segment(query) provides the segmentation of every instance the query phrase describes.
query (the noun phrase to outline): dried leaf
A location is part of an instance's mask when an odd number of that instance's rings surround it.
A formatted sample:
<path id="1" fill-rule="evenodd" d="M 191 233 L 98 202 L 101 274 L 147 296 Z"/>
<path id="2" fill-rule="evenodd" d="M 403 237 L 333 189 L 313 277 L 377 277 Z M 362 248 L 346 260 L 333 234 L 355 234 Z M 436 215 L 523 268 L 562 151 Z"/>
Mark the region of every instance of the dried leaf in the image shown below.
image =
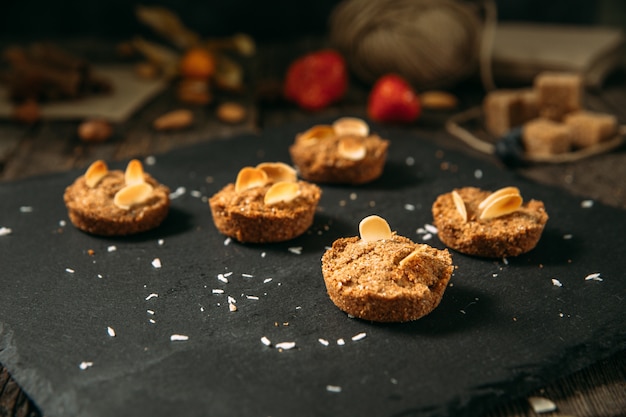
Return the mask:
<path id="1" fill-rule="evenodd" d="M 199 36 L 185 26 L 177 15 L 167 8 L 158 6 L 141 6 L 136 7 L 136 14 L 140 22 L 144 23 L 166 39 L 174 45 L 183 50 L 187 49 L 197 44 L 199 40 Z"/>

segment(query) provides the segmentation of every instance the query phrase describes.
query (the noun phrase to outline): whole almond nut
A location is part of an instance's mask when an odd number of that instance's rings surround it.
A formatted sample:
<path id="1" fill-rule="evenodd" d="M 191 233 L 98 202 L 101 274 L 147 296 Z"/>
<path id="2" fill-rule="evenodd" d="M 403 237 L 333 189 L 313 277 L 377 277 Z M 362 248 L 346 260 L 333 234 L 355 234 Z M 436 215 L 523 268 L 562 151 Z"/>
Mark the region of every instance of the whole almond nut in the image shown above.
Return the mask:
<path id="1" fill-rule="evenodd" d="M 242 105 L 238 103 L 232 102 L 225 102 L 218 106 L 217 111 L 217 116 L 219 120 L 225 123 L 234 124 L 242 122 L 246 118 L 247 114 L 246 108 Z"/>
<path id="2" fill-rule="evenodd" d="M 78 135 L 81 140 L 85 142 L 101 142 L 105 141 L 111 137 L 113 132 L 113 127 L 106 119 L 92 119 L 82 122 L 78 127 Z"/>
<path id="3" fill-rule="evenodd" d="M 156 130 L 177 130 L 185 128 L 190 126 L 193 122 L 194 118 L 193 114 L 190 110 L 182 109 L 181 110 L 177 110 L 166 113 L 154 120 L 153 125 Z"/>
<path id="4" fill-rule="evenodd" d="M 450 93 L 443 91 L 434 90 L 432 91 L 427 91 L 420 94 L 420 101 L 423 107 L 436 110 L 450 110 L 456 108 L 458 104 L 458 100 L 455 96 Z"/>

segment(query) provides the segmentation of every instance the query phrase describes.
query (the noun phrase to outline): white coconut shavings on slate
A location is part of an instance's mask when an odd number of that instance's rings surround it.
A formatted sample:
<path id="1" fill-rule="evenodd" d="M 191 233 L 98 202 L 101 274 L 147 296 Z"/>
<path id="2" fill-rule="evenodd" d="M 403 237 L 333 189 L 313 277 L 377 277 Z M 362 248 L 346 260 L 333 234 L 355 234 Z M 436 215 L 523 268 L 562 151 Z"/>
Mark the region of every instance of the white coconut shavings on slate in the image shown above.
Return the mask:
<path id="1" fill-rule="evenodd" d="M 341 386 L 333 385 L 328 385 L 327 384 L 326 389 L 328 392 L 336 393 L 340 393 L 342 390 Z"/>
<path id="2" fill-rule="evenodd" d="M 186 188 L 181 186 L 180 186 L 173 192 L 169 194 L 170 199 L 172 199 L 172 200 L 180 197 L 186 193 Z"/>
<path id="3" fill-rule="evenodd" d="M 156 269 L 160 269 L 162 266 L 161 260 L 158 258 L 154 258 L 152 262 L 151 261 L 152 266 Z"/>
<path id="4" fill-rule="evenodd" d="M 553 285 L 558 287 L 562 287 L 563 286 L 561 282 L 557 279 L 556 278 L 552 278 L 552 280 L 551 280 Z"/>
<path id="5" fill-rule="evenodd" d="M 581 202 L 581 208 L 589 208 L 593 207 L 594 203 L 594 201 L 592 200 L 585 200 Z"/>
<path id="6" fill-rule="evenodd" d="M 170 337 L 170 341 L 185 341 L 189 340 L 189 336 L 181 334 L 172 334 Z"/>
<path id="7" fill-rule="evenodd" d="M 6 227 L 2 226 L 4 227 L 0 227 L 0 236 L 6 236 L 11 234 L 13 229 Z"/>
<path id="8" fill-rule="evenodd" d="M 114 337 L 116 336 L 116 332 L 115 331 L 112 327 L 108 326 L 107 328 L 107 332 L 110 337 Z"/>
<path id="9" fill-rule="evenodd" d="M 82 370 L 85 370 L 93 366 L 94 364 L 93 362 L 89 361 L 84 361 L 79 364 L 79 368 Z"/>
<path id="10" fill-rule="evenodd" d="M 280 342 L 275 345 L 276 348 L 280 350 L 288 350 L 292 349 L 296 347 L 296 343 L 294 342 Z"/>
<path id="11" fill-rule="evenodd" d="M 585 278 L 586 281 L 592 280 L 597 281 L 603 281 L 603 278 L 601 278 L 600 273 L 594 273 L 587 275 Z"/>

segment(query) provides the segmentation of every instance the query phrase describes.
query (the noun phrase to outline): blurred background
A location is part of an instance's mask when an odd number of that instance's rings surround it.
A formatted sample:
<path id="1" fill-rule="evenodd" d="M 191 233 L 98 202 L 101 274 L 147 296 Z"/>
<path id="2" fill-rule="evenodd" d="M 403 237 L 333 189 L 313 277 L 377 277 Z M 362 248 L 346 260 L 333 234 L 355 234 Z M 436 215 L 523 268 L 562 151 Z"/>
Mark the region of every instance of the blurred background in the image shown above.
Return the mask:
<path id="1" fill-rule="evenodd" d="M 285 36 L 324 34 L 327 30 L 328 18 L 332 10 L 340 1 L 336 0 L 297 1 L 287 0 L 263 1 L 239 0 L 222 1 L 212 0 L 161 0 L 144 3 L 134 3 L 123 0 L 93 1 L 77 0 L 58 1 L 36 0 L 4 0 L 0 17 L 0 37 L 39 38 L 46 36 L 88 36 L 122 38 L 150 31 L 138 22 L 134 14 L 134 5 L 139 4 L 165 6 L 176 12 L 189 27 L 202 35 L 211 36 L 229 35 L 236 32 L 248 33 L 258 40 L 278 40 Z M 553 22 L 589 25 L 597 24 L 626 27 L 626 1 L 619 0 L 497 0 L 498 18 L 502 21 L 519 21 Z"/>

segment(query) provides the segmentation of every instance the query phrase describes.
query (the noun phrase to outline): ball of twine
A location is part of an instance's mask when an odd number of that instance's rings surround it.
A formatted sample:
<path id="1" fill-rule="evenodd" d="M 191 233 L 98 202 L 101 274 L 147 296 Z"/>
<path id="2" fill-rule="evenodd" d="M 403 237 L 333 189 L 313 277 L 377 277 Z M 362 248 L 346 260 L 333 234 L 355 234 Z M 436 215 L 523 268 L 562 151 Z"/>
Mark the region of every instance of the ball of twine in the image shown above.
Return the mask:
<path id="1" fill-rule="evenodd" d="M 401 75 L 419 89 L 443 88 L 451 86 L 475 72 L 478 68 L 483 32 L 483 22 L 474 6 L 455 0 L 347 0 L 337 5 L 330 18 L 330 40 L 344 55 L 352 71 L 363 81 L 371 83 L 384 74 L 393 73 Z"/>

